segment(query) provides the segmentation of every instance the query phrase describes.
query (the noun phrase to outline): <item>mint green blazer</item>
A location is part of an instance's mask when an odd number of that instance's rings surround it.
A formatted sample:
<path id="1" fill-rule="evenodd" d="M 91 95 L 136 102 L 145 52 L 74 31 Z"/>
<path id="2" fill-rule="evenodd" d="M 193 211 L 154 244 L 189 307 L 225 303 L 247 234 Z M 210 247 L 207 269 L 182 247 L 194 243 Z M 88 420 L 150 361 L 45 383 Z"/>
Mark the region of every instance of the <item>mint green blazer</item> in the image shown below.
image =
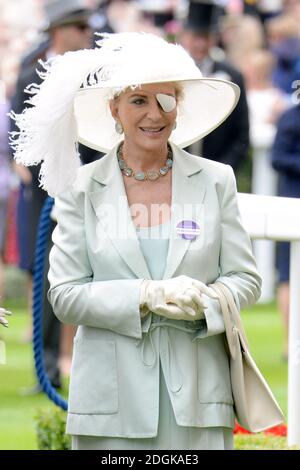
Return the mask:
<path id="1" fill-rule="evenodd" d="M 205 427 L 217 426 L 234 427 L 234 413 L 222 315 L 217 300 L 205 298 L 208 305 L 203 319 L 195 322 L 166 320 L 151 313 L 141 321 L 139 311 L 139 288 L 143 279 L 151 279 L 129 211 L 125 188 L 114 149 L 98 161 L 80 168 L 72 187 L 55 200 L 58 223 L 53 234 L 54 245 L 50 253 L 49 290 L 48 297 L 58 318 L 63 322 L 78 325 L 74 346 L 70 384 L 67 432 L 71 434 L 124 437 L 152 437 L 156 435 L 159 416 L 159 365 L 161 361 L 168 391 L 178 425 Z M 184 274 L 208 284 L 217 280 L 230 287 L 239 308 L 253 304 L 260 296 L 261 280 L 256 268 L 249 237 L 242 225 L 238 208 L 235 178 L 230 166 L 191 155 L 172 144 L 173 153 L 171 235 L 164 279 Z M 186 218 L 197 222 L 200 232 L 194 240 L 186 240 L 177 234 L 176 225 Z"/>

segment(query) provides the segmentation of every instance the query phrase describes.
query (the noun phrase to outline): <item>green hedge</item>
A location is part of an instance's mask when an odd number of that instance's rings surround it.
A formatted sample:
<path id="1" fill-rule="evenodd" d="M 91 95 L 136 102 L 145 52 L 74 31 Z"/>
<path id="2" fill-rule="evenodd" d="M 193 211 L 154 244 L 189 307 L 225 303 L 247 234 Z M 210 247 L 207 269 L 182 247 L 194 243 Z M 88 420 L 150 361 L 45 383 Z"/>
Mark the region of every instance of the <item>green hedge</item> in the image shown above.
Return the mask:
<path id="1" fill-rule="evenodd" d="M 36 424 L 37 440 L 38 450 L 71 450 L 71 437 L 65 434 L 66 422 L 66 412 L 57 407 L 53 407 L 45 409 L 45 408 L 39 410 L 35 418 Z"/>

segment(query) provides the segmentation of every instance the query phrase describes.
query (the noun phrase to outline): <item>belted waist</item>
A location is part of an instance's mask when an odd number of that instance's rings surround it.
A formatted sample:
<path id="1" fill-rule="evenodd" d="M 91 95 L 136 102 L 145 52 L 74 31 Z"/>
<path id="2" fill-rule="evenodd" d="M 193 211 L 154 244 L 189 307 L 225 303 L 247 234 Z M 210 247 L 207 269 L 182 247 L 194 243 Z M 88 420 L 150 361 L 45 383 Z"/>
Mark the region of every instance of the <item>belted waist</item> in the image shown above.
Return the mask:
<path id="1" fill-rule="evenodd" d="M 199 328 L 199 323 L 205 323 L 205 320 L 199 320 L 196 322 L 185 322 L 188 323 L 192 323 L 190 327 L 178 324 L 180 321 L 172 322 L 165 320 L 160 321 L 152 321 L 147 332 L 143 334 L 143 338 L 136 345 L 141 347 L 141 358 L 144 365 L 148 367 L 153 367 L 155 364 L 158 357 L 155 347 L 152 335 L 156 329 L 164 327 L 164 333 L 166 336 L 166 343 L 165 348 L 161 351 L 162 357 L 166 350 L 166 357 L 163 357 L 165 363 L 169 364 L 168 368 L 170 373 L 168 382 L 170 387 L 173 392 L 179 391 L 182 385 L 182 375 L 175 351 L 169 335 L 169 328 L 173 328 L 190 334 L 196 333 Z M 152 356 L 152 360 L 148 363 L 146 359 L 145 349 L 148 344 L 150 345 Z M 171 367 L 175 374 L 171 374 Z M 175 378 L 177 383 L 173 383 Z M 192 327 L 194 323 L 195 327 Z"/>

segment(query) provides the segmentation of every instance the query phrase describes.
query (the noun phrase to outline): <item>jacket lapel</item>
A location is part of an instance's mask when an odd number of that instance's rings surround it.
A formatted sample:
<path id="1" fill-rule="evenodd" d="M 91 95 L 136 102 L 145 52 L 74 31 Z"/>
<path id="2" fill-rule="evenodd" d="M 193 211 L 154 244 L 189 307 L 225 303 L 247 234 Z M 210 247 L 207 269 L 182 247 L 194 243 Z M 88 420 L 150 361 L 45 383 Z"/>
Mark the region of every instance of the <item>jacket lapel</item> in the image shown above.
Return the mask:
<path id="1" fill-rule="evenodd" d="M 152 279 L 141 249 L 129 208 L 124 182 L 117 161 L 115 147 L 112 151 L 100 160 L 96 166 L 92 178 L 100 184 L 96 191 L 90 193 L 89 196 L 96 215 L 103 229 L 124 261 L 135 275 L 139 278 Z M 202 170 L 200 160 L 177 147 L 171 143 L 173 154 L 172 185 L 172 203 L 170 240 L 166 266 L 163 279 L 170 278 L 179 266 L 190 244 L 194 242 L 183 238 L 176 232 L 176 226 L 183 220 L 195 221 L 199 226 L 201 232 L 201 209 L 205 194 L 205 187 L 201 186 L 200 174 Z"/>
<path id="2" fill-rule="evenodd" d="M 100 183 L 99 188 L 95 191 L 89 194 L 90 199 L 97 217 L 107 235 L 122 258 L 134 274 L 139 278 L 152 279 L 142 252 L 140 246 L 130 212 L 123 179 L 118 164 L 116 154 L 116 147 L 111 152 L 100 160 L 93 175 L 93 179 Z"/>
<path id="3" fill-rule="evenodd" d="M 184 238 L 177 232 L 177 225 L 184 220 L 196 222 L 200 228 L 200 232 L 199 236 L 201 236 L 202 224 L 202 213 L 203 207 L 202 205 L 205 195 L 206 188 L 202 185 L 201 172 L 202 171 L 200 158 L 191 155 L 176 146 L 172 145 L 174 160 L 172 173 L 172 200 L 171 223 L 171 229 L 168 256 L 163 279 L 171 278 L 183 259 L 187 250 L 196 239 L 191 241 Z"/>

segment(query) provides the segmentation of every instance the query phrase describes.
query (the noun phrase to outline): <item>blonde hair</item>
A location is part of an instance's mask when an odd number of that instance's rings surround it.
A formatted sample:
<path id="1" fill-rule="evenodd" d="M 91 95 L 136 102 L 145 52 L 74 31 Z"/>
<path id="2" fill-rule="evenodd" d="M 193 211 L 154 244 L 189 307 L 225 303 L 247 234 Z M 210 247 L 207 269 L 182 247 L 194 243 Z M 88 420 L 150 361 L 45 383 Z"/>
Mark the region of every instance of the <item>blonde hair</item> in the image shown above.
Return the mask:
<path id="1" fill-rule="evenodd" d="M 180 82 L 174 82 L 174 84 L 176 96 L 177 103 L 179 103 L 183 100 L 184 96 L 184 87 L 182 83 Z"/>
<path id="2" fill-rule="evenodd" d="M 256 18 L 250 15 L 244 15 L 237 17 L 228 15 L 223 18 L 221 24 L 221 34 L 225 44 L 225 48 L 229 59 L 233 64 L 239 68 L 245 56 L 253 52 L 254 51 L 262 48 L 264 44 L 264 32 L 260 21 Z"/>

